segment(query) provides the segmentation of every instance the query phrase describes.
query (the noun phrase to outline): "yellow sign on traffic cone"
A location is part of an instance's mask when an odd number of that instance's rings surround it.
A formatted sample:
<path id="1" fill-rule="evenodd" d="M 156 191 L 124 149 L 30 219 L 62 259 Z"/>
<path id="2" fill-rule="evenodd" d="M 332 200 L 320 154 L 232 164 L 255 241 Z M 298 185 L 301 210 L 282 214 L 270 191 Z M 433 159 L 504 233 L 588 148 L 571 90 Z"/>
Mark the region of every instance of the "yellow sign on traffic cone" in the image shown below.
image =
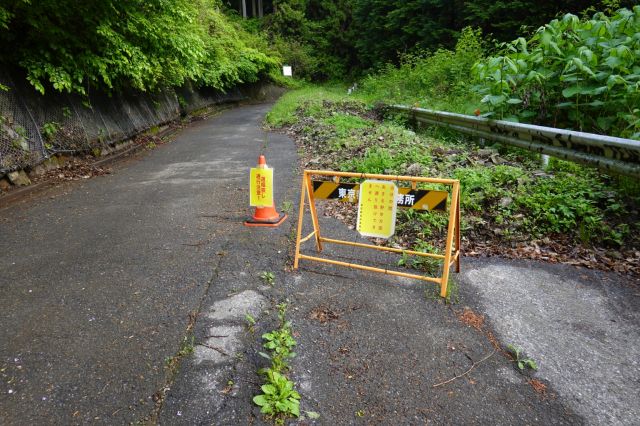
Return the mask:
<path id="1" fill-rule="evenodd" d="M 256 226 L 269 227 L 278 227 L 287 217 L 286 213 L 277 213 L 273 199 L 273 169 L 267 167 L 266 160 L 264 155 L 259 155 L 258 164 L 256 168 L 252 168 L 250 174 L 250 205 L 255 207 L 255 213 L 251 218 L 244 222 L 244 226 L 258 227 Z"/>

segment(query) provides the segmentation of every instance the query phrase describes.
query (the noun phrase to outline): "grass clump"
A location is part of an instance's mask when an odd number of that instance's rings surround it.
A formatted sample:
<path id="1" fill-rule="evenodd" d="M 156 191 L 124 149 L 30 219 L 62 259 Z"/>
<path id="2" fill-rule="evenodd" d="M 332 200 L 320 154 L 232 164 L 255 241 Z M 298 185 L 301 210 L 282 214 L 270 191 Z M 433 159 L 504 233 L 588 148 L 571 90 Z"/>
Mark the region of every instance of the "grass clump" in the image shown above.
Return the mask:
<path id="1" fill-rule="evenodd" d="M 282 96 L 266 116 L 266 123 L 272 127 L 280 127 L 293 124 L 297 121 L 296 110 L 304 103 L 308 104 L 307 109 L 316 108 L 319 112 L 322 108 L 322 100 L 337 101 L 343 100 L 347 97 L 346 89 L 341 86 L 324 86 L 320 87 L 311 85 L 306 85 L 298 89 L 289 92 Z"/>
<path id="2" fill-rule="evenodd" d="M 340 138 L 344 138 L 348 136 L 352 133 L 352 130 L 371 128 L 374 124 L 369 120 L 361 118 L 362 117 L 346 114 L 337 114 L 330 117 L 323 119 L 323 124 L 329 125 L 335 128 L 336 135 Z"/>

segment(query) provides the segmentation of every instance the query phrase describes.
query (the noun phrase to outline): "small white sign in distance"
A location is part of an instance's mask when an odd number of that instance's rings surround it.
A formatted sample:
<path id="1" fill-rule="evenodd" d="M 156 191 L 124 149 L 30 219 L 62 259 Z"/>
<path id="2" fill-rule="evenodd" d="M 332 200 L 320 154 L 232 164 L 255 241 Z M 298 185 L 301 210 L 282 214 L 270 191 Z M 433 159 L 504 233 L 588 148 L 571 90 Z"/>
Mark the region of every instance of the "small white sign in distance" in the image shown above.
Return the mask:
<path id="1" fill-rule="evenodd" d="M 292 75 L 292 67 L 290 66 L 285 66 L 287 65 L 283 66 L 283 75 L 289 77 L 293 76 Z"/>

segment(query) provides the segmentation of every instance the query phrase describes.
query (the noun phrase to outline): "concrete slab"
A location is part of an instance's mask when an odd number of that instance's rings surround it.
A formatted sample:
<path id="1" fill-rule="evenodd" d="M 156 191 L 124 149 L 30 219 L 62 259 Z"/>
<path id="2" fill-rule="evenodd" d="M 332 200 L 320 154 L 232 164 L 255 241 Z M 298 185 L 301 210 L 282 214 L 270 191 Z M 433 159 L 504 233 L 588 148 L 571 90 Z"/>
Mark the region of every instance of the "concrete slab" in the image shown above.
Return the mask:
<path id="1" fill-rule="evenodd" d="M 549 381 L 565 402 L 589 424 L 635 424 L 640 417 L 640 340 L 640 289 L 623 276 L 589 271 L 566 266 L 556 266 L 530 262 L 516 262 L 482 259 L 467 262 L 460 281 L 467 300 L 475 299 L 474 304 L 485 312 L 503 342 L 523 348 L 527 355 L 536 361 L 540 368 L 536 376 Z"/>

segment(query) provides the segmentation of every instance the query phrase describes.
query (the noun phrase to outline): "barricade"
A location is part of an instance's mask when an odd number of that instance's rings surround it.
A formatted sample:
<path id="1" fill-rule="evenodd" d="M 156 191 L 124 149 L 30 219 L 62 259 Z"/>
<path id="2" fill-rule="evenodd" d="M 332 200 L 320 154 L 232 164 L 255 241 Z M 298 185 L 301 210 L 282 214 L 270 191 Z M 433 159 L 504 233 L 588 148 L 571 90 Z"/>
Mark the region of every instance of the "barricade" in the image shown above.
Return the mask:
<path id="1" fill-rule="evenodd" d="M 303 170 L 294 263 L 294 269 L 298 269 L 300 260 L 314 261 L 357 269 L 433 282 L 440 285 L 440 296 L 447 297 L 449 273 L 451 266 L 455 265 L 455 271 L 460 273 L 460 185 L 458 180 L 434 178 L 341 172 L 325 170 Z M 394 214 L 393 225 L 395 225 L 395 206 L 424 210 L 433 210 L 446 211 L 449 199 L 448 213 L 449 217 L 447 232 L 445 253 L 441 254 L 415 251 L 347 241 L 324 237 L 321 233 L 315 203 L 315 199 L 338 199 L 344 201 L 355 201 L 358 190 L 362 193 L 361 185 L 378 186 L 385 192 L 385 182 L 411 182 L 411 187 L 393 187 L 394 194 L 393 205 L 377 203 L 373 209 L 363 209 L 366 201 L 359 198 L 358 229 L 364 236 L 379 236 L 376 231 L 388 236 L 393 235 L 393 229 L 380 219 L 379 224 L 371 215 L 375 216 L 378 207 Z M 324 244 L 335 244 L 391 252 L 399 254 L 434 258 L 443 262 L 442 277 L 432 277 L 369 266 L 356 263 L 350 263 L 323 257 L 313 256 L 301 253 L 301 244 L 315 237 L 317 252 L 322 252 Z M 308 201 L 313 228 L 311 233 L 302 238 L 305 207 Z M 451 191 L 442 191 L 418 189 L 417 183 L 441 184 L 450 187 Z M 369 181 L 358 183 L 340 183 L 340 178 L 352 178 Z M 312 181 L 313 176 L 323 176 L 334 177 L 334 181 Z"/>

